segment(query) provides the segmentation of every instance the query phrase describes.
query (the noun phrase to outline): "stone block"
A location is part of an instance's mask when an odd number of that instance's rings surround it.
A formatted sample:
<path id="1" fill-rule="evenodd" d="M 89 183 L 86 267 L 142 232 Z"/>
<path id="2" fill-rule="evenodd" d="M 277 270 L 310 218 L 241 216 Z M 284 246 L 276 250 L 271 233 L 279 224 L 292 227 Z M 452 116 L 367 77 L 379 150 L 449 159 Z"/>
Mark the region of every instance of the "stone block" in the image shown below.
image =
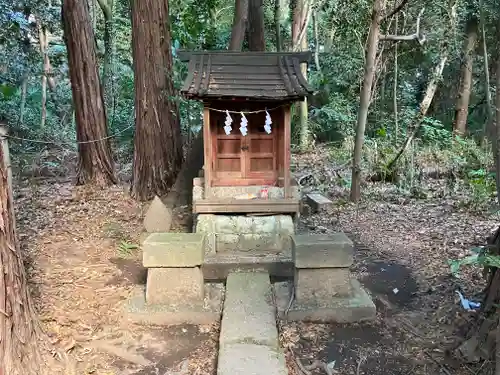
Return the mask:
<path id="1" fill-rule="evenodd" d="M 177 304 L 196 303 L 204 300 L 204 280 L 200 267 L 194 267 L 192 268 L 149 268 L 148 271 L 146 289 L 146 300 L 147 304 Z"/>
<path id="2" fill-rule="evenodd" d="M 351 282 L 350 273 L 348 268 L 323 268 L 319 269 L 296 269 L 294 278 L 295 286 L 295 296 L 298 302 L 317 302 L 326 301 L 336 297 L 349 295 L 351 291 Z"/>
<path id="3" fill-rule="evenodd" d="M 223 215 L 217 215 L 214 217 L 215 221 L 215 232 L 218 233 L 223 233 L 232 234 L 237 233 L 236 226 L 236 220 L 235 216 Z"/>
<path id="4" fill-rule="evenodd" d="M 253 218 L 250 216 L 239 215 L 235 217 L 236 219 L 236 227 L 237 233 L 252 233 L 253 229 Z"/>
<path id="5" fill-rule="evenodd" d="M 293 235 L 295 231 L 295 227 L 292 216 L 290 215 L 279 215 L 277 217 L 279 229 L 279 233 L 283 235 Z"/>
<path id="6" fill-rule="evenodd" d="M 197 220 L 196 225 L 196 232 L 199 233 L 205 233 L 209 234 L 215 232 L 215 216 L 217 215 L 209 214 L 198 214 L 196 220 Z"/>
<path id="7" fill-rule="evenodd" d="M 220 283 L 211 283 L 204 286 L 204 293 L 205 297 L 203 300 L 194 302 L 190 301 L 178 304 L 147 304 L 144 289 L 132 296 L 127 302 L 125 306 L 125 315 L 126 319 L 134 323 L 152 325 L 166 325 L 191 324 L 198 325 L 211 324 L 220 322 L 222 313 L 222 305 L 224 293 L 224 284 Z"/>
<path id="8" fill-rule="evenodd" d="M 311 193 L 306 196 L 306 201 L 307 203 L 311 208 L 313 212 L 317 212 L 328 208 L 331 207 L 331 206 L 333 202 L 321 194 L 317 193 Z"/>
<path id="9" fill-rule="evenodd" d="M 146 213 L 144 220 L 144 226 L 147 232 L 151 233 L 164 232 L 169 232 L 171 228 L 172 222 L 172 211 L 166 207 L 158 196 L 155 196 L 151 204 Z"/>
<path id="10" fill-rule="evenodd" d="M 200 201 L 204 199 L 204 188 L 200 186 L 193 186 L 192 193 L 193 197 L 192 198 L 193 202 L 198 201 Z"/>
<path id="11" fill-rule="evenodd" d="M 193 180 L 193 186 L 199 187 L 203 187 L 204 185 L 204 178 L 202 177 L 195 177 Z"/>
<path id="12" fill-rule="evenodd" d="M 344 267 L 351 267 L 353 260 L 353 254 L 354 246 L 351 240 L 343 233 L 337 233 L 329 235 L 313 234 L 295 235 L 293 239 L 293 256 L 295 264 L 297 268 L 321 268 Z"/>
<path id="13" fill-rule="evenodd" d="M 226 252 L 235 251 L 238 245 L 240 238 L 241 237 L 237 234 L 229 234 L 223 233 L 225 234 L 216 234 L 215 237 L 215 241 L 216 253 L 221 252 Z"/>
<path id="14" fill-rule="evenodd" d="M 283 354 L 275 348 L 271 348 L 267 346 L 251 344 L 229 344 L 220 348 L 219 352 L 217 370 L 217 375 L 287 375 L 288 373 Z"/>
<path id="15" fill-rule="evenodd" d="M 254 225 L 253 229 L 253 233 L 259 234 L 270 233 L 274 233 L 278 231 L 277 224 L 277 220 L 275 216 L 261 216 L 257 217 L 253 217 Z"/>
<path id="16" fill-rule="evenodd" d="M 292 303 L 286 316 L 285 315 L 290 299 L 291 288 L 288 282 L 275 283 L 273 286 L 278 313 L 279 318 L 291 321 L 301 321 L 319 323 L 351 323 L 376 320 L 376 307 L 368 293 L 363 289 L 357 280 L 351 279 L 351 286 L 352 291 L 350 295 L 345 297 L 339 297 L 317 303 L 301 303 L 296 300 Z"/>
<path id="17" fill-rule="evenodd" d="M 203 263 L 205 242 L 205 235 L 196 233 L 153 233 L 145 240 L 142 247 L 143 253 L 143 266 L 147 268 L 176 267 L 192 267 L 199 266 Z"/>
<path id="18" fill-rule="evenodd" d="M 272 297 L 273 297 L 269 275 L 263 272 L 241 272 L 239 273 L 232 273 L 228 275 L 226 286 L 226 292 L 220 337 L 220 345 L 239 343 L 266 345 L 278 349 L 278 334 L 276 326 L 276 311 Z"/>

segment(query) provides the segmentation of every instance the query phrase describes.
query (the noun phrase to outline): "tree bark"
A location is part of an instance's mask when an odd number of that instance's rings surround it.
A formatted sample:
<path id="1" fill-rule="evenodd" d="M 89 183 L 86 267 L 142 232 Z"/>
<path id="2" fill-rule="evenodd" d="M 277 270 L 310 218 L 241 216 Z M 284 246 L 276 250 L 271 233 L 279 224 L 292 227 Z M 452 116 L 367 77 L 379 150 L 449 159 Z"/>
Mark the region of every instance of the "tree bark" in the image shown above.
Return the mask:
<path id="1" fill-rule="evenodd" d="M 103 93 L 107 111 L 110 118 L 113 118 L 114 108 L 114 71 L 113 67 L 114 57 L 114 43 L 113 39 L 114 31 L 113 8 L 113 0 L 97 0 L 104 16 L 104 44 L 105 50 L 104 54 L 103 73 L 102 78 L 104 91 Z"/>
<path id="2" fill-rule="evenodd" d="M 275 27 L 276 49 L 279 53 L 283 48 L 282 47 L 281 24 L 281 4 L 282 0 L 275 0 L 275 8 L 274 17 Z"/>
<path id="3" fill-rule="evenodd" d="M 473 18 L 469 20 L 468 19 L 466 27 L 467 38 L 464 44 L 464 50 L 462 67 L 461 82 L 456 107 L 454 129 L 457 135 L 464 135 L 466 131 L 466 126 L 468 114 L 468 109 L 471 91 L 472 82 L 473 66 L 474 53 L 477 40 L 477 18 Z"/>
<path id="4" fill-rule="evenodd" d="M 131 190 L 132 195 L 139 200 L 146 200 L 155 195 L 162 196 L 172 187 L 182 165 L 183 158 L 178 105 L 175 99 L 176 94 L 173 82 L 172 71 L 172 60 L 170 40 L 168 1 L 148 0 L 132 0 L 132 46 L 134 62 L 134 75 L 136 128 L 134 148 L 134 159 L 133 180 Z"/>
<path id="5" fill-rule="evenodd" d="M 398 110 L 397 99 L 398 77 L 398 43 L 396 43 L 394 47 L 394 66 L 393 89 L 393 105 L 395 133 L 395 144 L 397 144 L 398 140 L 399 127 L 398 120 Z M 398 14 L 395 15 L 395 34 L 399 33 L 398 32 Z"/>
<path id="6" fill-rule="evenodd" d="M 494 149 L 494 153 L 496 172 L 496 182 L 497 196 L 497 200 L 500 205 L 500 47 L 497 47 L 498 51 L 497 56 L 496 79 L 496 86 L 495 109 L 495 139 L 494 141 L 495 145 Z M 500 29 L 500 23 L 499 25 L 499 31 Z"/>
<path id="7" fill-rule="evenodd" d="M 5 375 L 40 375 L 40 354 L 37 340 L 39 331 L 35 313 L 29 293 L 23 259 L 18 243 L 16 233 L 12 192 L 9 183 L 9 172 L 7 168 L 7 149 L 2 146 L 0 150 L 0 267 L 3 271 L 0 275 L 0 374 Z"/>
<path id="8" fill-rule="evenodd" d="M 249 0 L 249 8 L 248 12 L 249 24 L 248 36 L 249 48 L 250 51 L 265 51 L 265 47 L 264 16 L 264 11 L 263 0 Z"/>
<path id="9" fill-rule="evenodd" d="M 358 202 L 360 198 L 361 170 L 361 163 L 365 131 L 370 101 L 371 93 L 375 72 L 375 63 L 378 45 L 380 30 L 380 24 L 382 5 L 382 0 L 374 0 L 371 19 L 365 62 L 363 85 L 360 96 L 360 104 L 358 112 L 354 151 L 353 156 L 352 174 L 351 185 L 350 200 L 354 202 Z"/>
<path id="10" fill-rule="evenodd" d="M 38 29 L 39 33 L 39 42 L 40 52 L 42 56 L 43 62 L 43 71 L 41 79 L 41 89 L 42 93 L 41 102 L 41 122 L 40 127 L 43 128 L 45 127 L 47 113 L 47 109 L 46 105 L 47 101 L 47 83 L 48 75 L 50 72 L 50 64 L 48 55 L 47 50 L 48 47 L 47 32 L 46 28 L 40 25 L 39 25 Z"/>
<path id="11" fill-rule="evenodd" d="M 480 8 L 480 20 L 481 28 L 482 48 L 484 63 L 484 68 L 485 77 L 484 88 L 486 97 L 487 109 L 487 121 L 484 123 L 482 131 L 483 133 L 483 146 L 486 146 L 490 134 L 492 134 L 491 129 L 493 122 L 494 117 L 492 107 L 492 99 L 490 91 L 490 83 L 489 60 L 486 39 L 485 24 L 486 20 L 485 19 L 483 3 L 481 0 L 479 8 Z"/>
<path id="12" fill-rule="evenodd" d="M 235 12 L 234 16 L 230 43 L 229 50 L 236 51 L 241 51 L 243 44 L 247 27 L 248 21 L 248 0 L 235 0 Z"/>
<path id="13" fill-rule="evenodd" d="M 62 14 L 66 47 L 68 52 L 68 63 L 74 103 L 79 160 L 77 171 L 77 184 L 95 184 L 101 186 L 117 183 L 114 173 L 114 166 L 108 134 L 105 108 L 99 76 L 95 41 L 90 18 L 88 3 L 84 1 L 72 0 L 63 0 Z"/>

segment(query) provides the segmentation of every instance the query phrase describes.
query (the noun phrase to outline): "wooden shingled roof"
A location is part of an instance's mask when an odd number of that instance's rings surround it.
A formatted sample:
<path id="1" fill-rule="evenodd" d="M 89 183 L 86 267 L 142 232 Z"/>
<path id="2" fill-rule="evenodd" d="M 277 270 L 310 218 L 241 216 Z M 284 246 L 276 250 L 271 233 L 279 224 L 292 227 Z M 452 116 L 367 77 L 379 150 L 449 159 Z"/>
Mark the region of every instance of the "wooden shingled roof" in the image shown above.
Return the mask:
<path id="1" fill-rule="evenodd" d="M 300 63 L 308 62 L 311 56 L 310 52 L 289 53 L 261 52 L 205 51 L 201 52 L 184 52 L 179 54 L 182 61 L 189 61 L 188 74 L 181 92 L 186 97 L 192 99 L 218 99 L 241 98 L 258 100 L 285 101 L 301 100 L 312 92 L 301 72 Z"/>

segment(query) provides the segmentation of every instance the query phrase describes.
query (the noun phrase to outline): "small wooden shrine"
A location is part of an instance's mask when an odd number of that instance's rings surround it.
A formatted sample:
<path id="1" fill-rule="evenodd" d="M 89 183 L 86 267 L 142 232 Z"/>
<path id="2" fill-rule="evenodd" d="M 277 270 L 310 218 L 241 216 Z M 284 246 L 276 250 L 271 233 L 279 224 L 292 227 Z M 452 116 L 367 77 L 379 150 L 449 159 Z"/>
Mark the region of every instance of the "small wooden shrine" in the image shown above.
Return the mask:
<path id="1" fill-rule="evenodd" d="M 204 197 L 193 202 L 193 212 L 198 213 L 296 213 L 299 209 L 299 198 L 292 193 L 293 182 L 290 175 L 291 104 L 304 98 L 312 92 L 301 72 L 300 64 L 308 62 L 311 56 L 310 52 L 290 53 L 210 51 L 180 53 L 182 61 L 189 61 L 188 74 L 181 92 L 186 98 L 203 101 L 204 107 L 203 134 L 204 142 Z M 249 194 L 257 188 L 267 194 Z M 267 195 L 269 188 L 274 193 Z"/>

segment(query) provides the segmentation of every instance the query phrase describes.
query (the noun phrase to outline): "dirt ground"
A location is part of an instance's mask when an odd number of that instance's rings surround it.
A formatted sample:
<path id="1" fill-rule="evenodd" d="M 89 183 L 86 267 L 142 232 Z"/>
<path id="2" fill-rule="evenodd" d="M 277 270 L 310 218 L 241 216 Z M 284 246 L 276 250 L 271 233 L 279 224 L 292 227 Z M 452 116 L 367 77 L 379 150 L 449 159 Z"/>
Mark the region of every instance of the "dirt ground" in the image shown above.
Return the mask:
<path id="1" fill-rule="evenodd" d="M 16 219 L 21 246 L 27 256 L 30 284 L 43 327 L 51 343 L 61 351 L 48 363 L 53 374 L 146 375 L 214 374 L 219 326 L 186 326 L 170 328 L 140 327 L 123 320 L 122 311 L 128 297 L 139 290 L 146 274 L 141 266 L 140 251 L 133 246 L 140 243 L 144 208 L 128 197 L 126 188 L 118 187 L 97 191 L 75 186 L 68 179 L 26 179 L 15 186 Z M 449 275 L 448 259 L 466 256 L 471 247 L 481 245 L 498 224 L 498 218 L 475 215 L 455 208 L 453 204 L 436 199 L 420 201 L 379 193 L 387 187 L 372 186 L 374 197 L 355 206 L 338 199 L 330 212 L 302 217 L 302 231 L 325 233 L 344 230 L 356 243 L 354 274 L 372 294 L 378 308 L 377 320 L 369 324 L 342 326 L 283 322 L 281 336 L 293 371 L 292 355 L 306 364 L 308 360 L 335 361 L 334 374 L 462 374 L 487 373 L 484 369 L 463 366 L 445 359 L 445 352 L 456 339 L 457 328 L 473 314 L 462 310 L 456 292 L 459 288 L 467 298 L 477 298 L 483 282 L 480 269 L 468 268 L 460 280 Z M 186 208 L 177 211 L 176 230 L 185 230 Z M 302 166 L 318 162 L 315 157 L 302 156 Z M 339 191 L 333 185 L 327 195 L 338 197 Z"/>

